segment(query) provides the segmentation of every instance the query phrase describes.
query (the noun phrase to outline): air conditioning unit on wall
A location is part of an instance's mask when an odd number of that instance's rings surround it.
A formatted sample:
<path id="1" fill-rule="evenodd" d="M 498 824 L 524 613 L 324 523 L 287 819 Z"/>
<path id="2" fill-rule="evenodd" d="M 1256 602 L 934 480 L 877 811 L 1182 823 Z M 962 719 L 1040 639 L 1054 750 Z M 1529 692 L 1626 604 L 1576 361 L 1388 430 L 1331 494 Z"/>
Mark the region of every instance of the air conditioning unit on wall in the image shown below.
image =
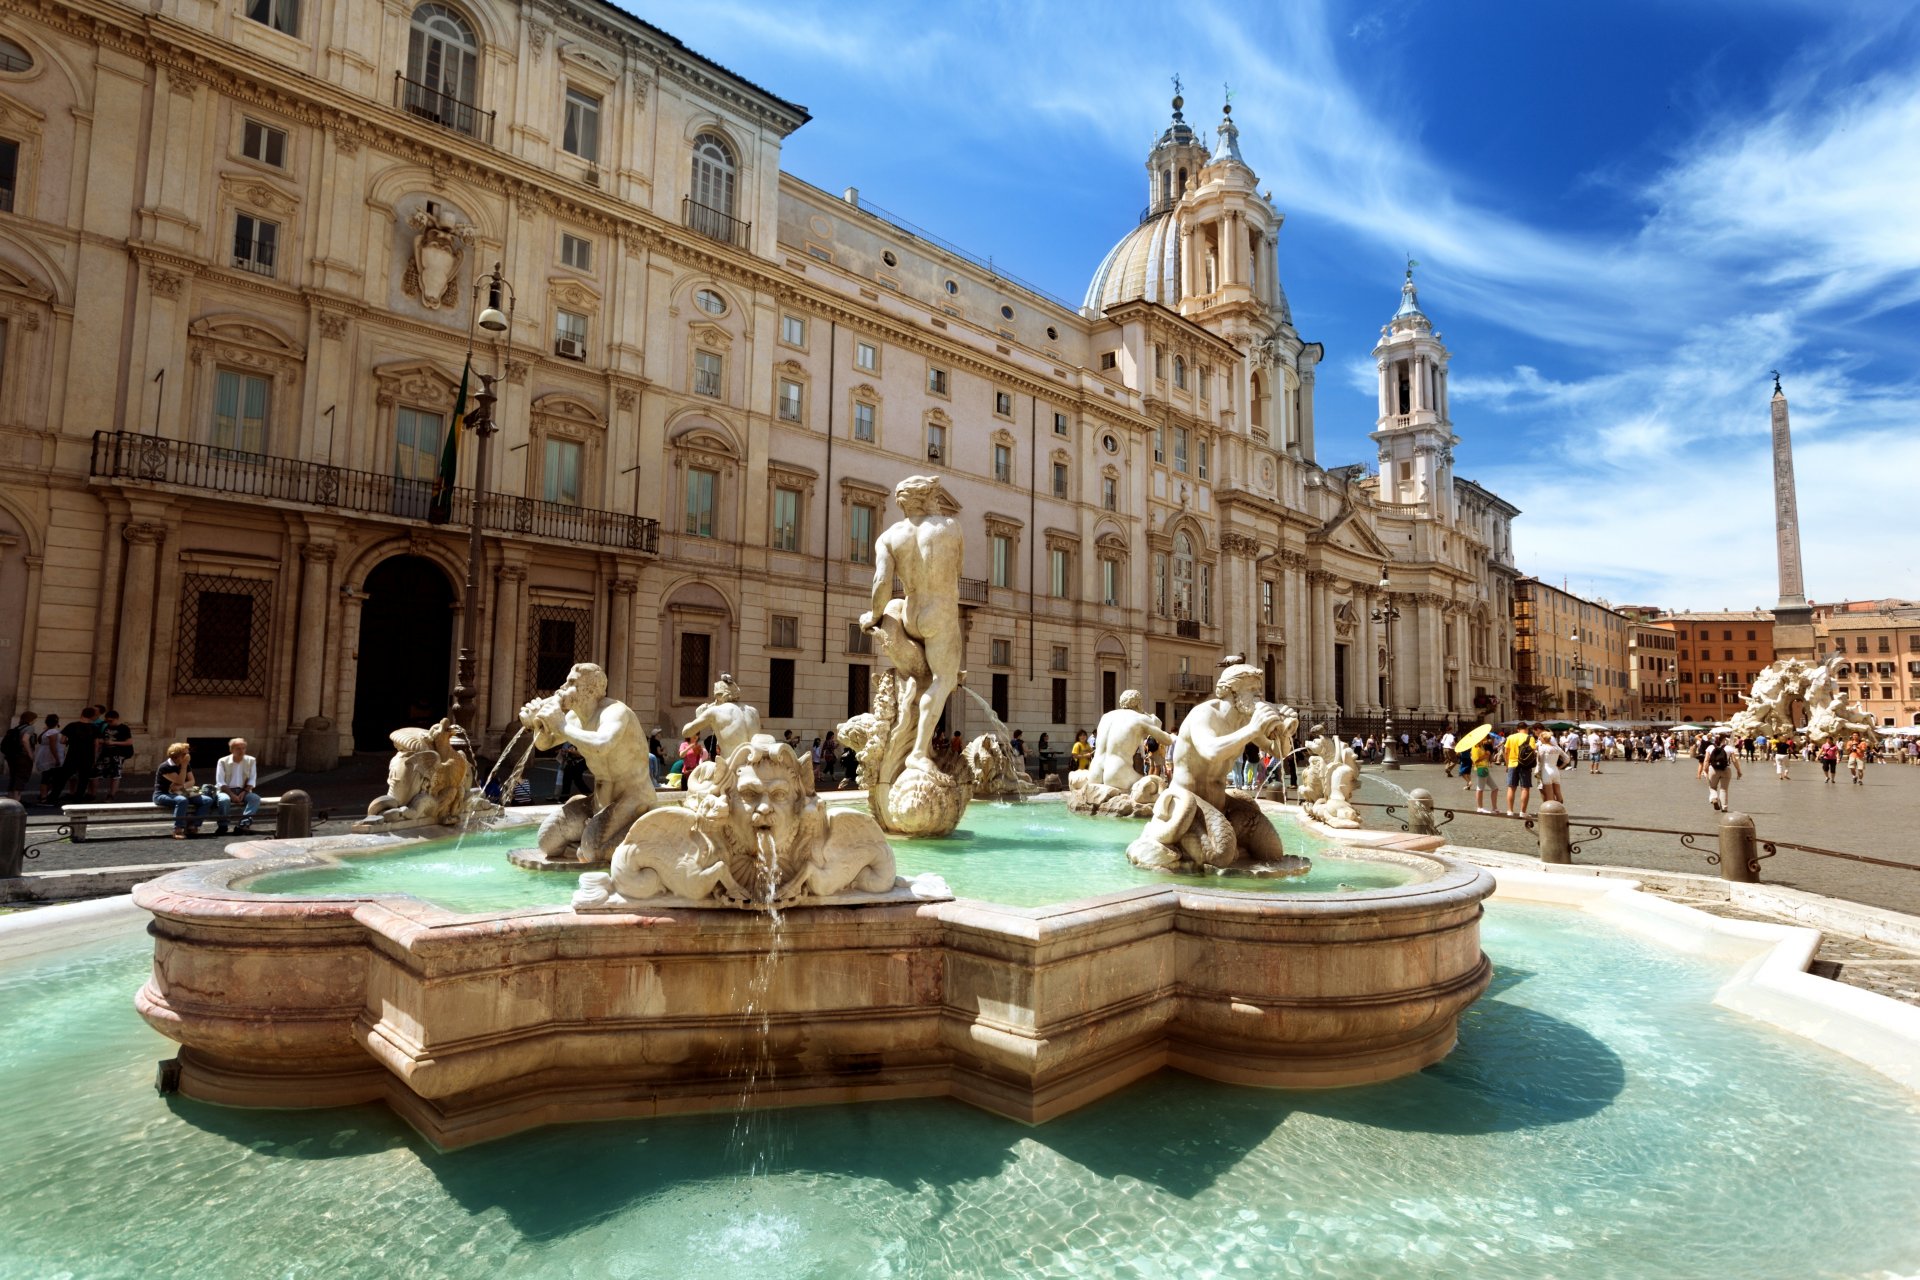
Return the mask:
<path id="1" fill-rule="evenodd" d="M 556 340 L 555 347 L 555 353 L 560 356 L 575 360 L 585 360 L 585 354 L 583 344 L 577 339 L 563 337 Z"/>

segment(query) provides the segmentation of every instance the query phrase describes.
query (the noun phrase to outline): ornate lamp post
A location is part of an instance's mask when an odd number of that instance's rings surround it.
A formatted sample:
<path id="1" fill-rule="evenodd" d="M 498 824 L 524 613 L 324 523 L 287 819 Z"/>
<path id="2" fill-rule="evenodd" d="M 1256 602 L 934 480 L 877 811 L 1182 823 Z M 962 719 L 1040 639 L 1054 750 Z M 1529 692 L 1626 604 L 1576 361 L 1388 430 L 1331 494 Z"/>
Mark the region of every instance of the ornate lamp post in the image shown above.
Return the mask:
<path id="1" fill-rule="evenodd" d="M 1385 656 L 1384 680 L 1385 684 L 1383 738 L 1383 755 L 1380 763 L 1382 770 L 1398 770 L 1400 765 L 1394 754 L 1395 739 L 1393 729 L 1393 667 L 1392 624 L 1400 615 L 1391 595 L 1387 566 L 1383 566 L 1379 587 L 1382 594 L 1382 604 L 1370 614 L 1371 619 L 1385 626 L 1383 645 Z"/>
<path id="2" fill-rule="evenodd" d="M 469 719 L 476 711 L 476 675 L 483 565 L 483 517 L 490 479 L 490 456 L 488 442 L 497 429 L 492 413 L 497 397 L 494 389 L 511 357 L 511 331 L 516 299 L 512 286 L 504 279 L 498 262 L 492 271 L 476 279 L 473 289 L 474 317 L 469 326 L 468 358 L 470 366 L 477 328 L 486 332 L 494 357 L 494 373 L 480 375 L 480 386 L 466 420 L 475 435 L 475 483 L 469 510 L 469 540 L 465 606 L 456 678 L 450 707 L 455 723 L 467 734 L 470 747 L 477 734 Z M 482 288 L 486 291 L 486 308 L 479 307 Z M 500 310 L 503 292 L 507 309 Z M 449 429 L 460 429 L 456 422 Z"/>

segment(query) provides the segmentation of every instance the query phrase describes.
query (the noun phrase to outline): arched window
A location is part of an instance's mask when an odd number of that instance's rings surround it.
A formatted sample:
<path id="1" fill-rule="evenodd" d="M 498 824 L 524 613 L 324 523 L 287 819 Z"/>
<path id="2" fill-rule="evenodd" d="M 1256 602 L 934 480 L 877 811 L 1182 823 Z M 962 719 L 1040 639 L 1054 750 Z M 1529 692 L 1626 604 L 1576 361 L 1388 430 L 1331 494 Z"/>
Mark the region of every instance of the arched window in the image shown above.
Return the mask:
<path id="1" fill-rule="evenodd" d="M 1195 617 L 1194 608 L 1195 561 L 1191 537 L 1185 531 L 1175 534 L 1173 542 L 1172 576 L 1173 580 L 1173 612 L 1176 619 L 1191 619 Z"/>
<path id="2" fill-rule="evenodd" d="M 692 199 L 696 205 L 729 218 L 734 217 L 736 166 L 732 152 L 723 138 L 713 133 L 703 133 L 694 138 L 692 166 Z"/>
<path id="3" fill-rule="evenodd" d="M 426 3 L 414 10 L 409 38 L 408 77 L 411 82 L 406 103 L 408 109 L 466 134 L 476 133 L 478 42 L 471 27 L 457 12 L 439 3 Z"/>

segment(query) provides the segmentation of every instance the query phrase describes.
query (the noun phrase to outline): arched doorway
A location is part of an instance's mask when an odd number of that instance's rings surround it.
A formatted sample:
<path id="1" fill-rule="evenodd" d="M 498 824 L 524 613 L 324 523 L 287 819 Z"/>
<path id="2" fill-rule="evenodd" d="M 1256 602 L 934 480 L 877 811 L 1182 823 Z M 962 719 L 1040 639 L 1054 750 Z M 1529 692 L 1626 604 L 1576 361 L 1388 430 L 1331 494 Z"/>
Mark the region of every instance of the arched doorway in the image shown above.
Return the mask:
<path id="1" fill-rule="evenodd" d="M 412 724 L 427 726 L 446 712 L 450 687 L 454 596 L 451 582 L 439 567 L 424 557 L 401 555 L 384 560 L 369 573 L 363 588 L 367 594 L 361 613 L 353 727 L 355 750 L 388 751 L 388 736 L 394 729 Z"/>

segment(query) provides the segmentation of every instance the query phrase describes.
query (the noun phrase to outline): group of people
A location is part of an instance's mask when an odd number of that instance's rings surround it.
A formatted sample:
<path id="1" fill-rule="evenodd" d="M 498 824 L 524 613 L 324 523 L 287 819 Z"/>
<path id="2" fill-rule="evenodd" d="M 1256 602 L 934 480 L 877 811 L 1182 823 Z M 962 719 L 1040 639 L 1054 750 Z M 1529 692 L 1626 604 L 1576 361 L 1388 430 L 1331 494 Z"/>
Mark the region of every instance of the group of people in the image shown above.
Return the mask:
<path id="1" fill-rule="evenodd" d="M 18 802 L 36 773 L 40 789 L 32 802 L 44 805 L 95 800 L 99 783 L 106 782 L 106 799 L 117 799 L 125 763 L 133 754 L 131 728 L 123 723 L 117 710 L 89 705 L 75 718 L 64 723 L 55 713 L 22 712 L 0 741 L 9 777 L 8 797 Z"/>
<path id="2" fill-rule="evenodd" d="M 153 803 L 173 816 L 172 838 L 179 840 L 198 834 L 207 816 L 216 815 L 216 835 L 227 835 L 231 823 L 236 834 L 249 832 L 261 803 L 257 760 L 247 752 L 247 740 L 235 737 L 228 742 L 229 753 L 214 762 L 212 783 L 200 783 L 192 766 L 190 744 L 173 742 L 153 775 Z"/>
<path id="3" fill-rule="evenodd" d="M 1585 745 L 1577 731 L 1566 731 L 1564 741 L 1542 723 L 1518 726 L 1505 736 L 1491 730 L 1457 757 L 1459 773 L 1468 780 L 1462 787 L 1475 793 L 1476 813 L 1527 817 L 1536 783 L 1541 801 L 1566 802 L 1561 784 L 1564 773 L 1577 767 L 1579 754 Z M 1596 741 L 1589 751 L 1589 772 L 1599 772 L 1600 747 Z M 1505 799 L 1501 808 L 1501 785 L 1492 778 L 1495 766 L 1503 766 Z M 1452 751 L 1456 740 L 1451 732 L 1442 735 L 1443 750 Z"/>

